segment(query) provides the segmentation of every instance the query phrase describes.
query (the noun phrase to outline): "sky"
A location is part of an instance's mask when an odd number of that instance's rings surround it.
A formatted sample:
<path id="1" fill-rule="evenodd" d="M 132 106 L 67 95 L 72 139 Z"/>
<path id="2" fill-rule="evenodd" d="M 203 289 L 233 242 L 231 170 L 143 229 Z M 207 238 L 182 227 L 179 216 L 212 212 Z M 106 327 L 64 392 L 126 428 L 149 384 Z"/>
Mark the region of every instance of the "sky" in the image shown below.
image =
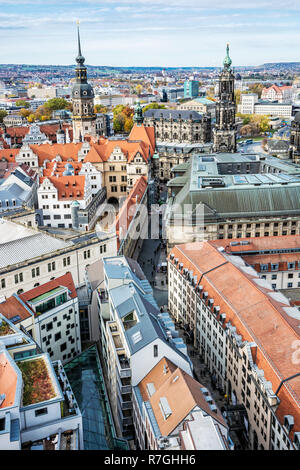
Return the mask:
<path id="1" fill-rule="evenodd" d="M 149 66 L 172 67 L 221 66 L 225 53 L 226 43 L 230 42 L 232 65 L 258 65 L 269 62 L 283 62 L 300 61 L 300 0 L 194 0 L 13 0 L 0 0 L 0 63 L 48 64 L 71 65 L 77 55 L 76 32 L 76 21 L 80 20 L 82 51 L 87 64 L 111 66 Z"/>

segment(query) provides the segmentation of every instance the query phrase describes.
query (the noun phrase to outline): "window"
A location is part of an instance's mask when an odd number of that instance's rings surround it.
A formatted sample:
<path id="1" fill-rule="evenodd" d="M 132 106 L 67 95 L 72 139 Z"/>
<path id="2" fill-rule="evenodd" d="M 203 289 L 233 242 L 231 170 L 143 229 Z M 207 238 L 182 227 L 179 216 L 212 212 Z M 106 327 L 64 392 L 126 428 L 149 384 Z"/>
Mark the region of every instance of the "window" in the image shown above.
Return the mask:
<path id="1" fill-rule="evenodd" d="M 48 272 L 50 272 L 54 270 L 55 270 L 55 262 L 51 262 L 53 263 L 48 263 Z"/>
<path id="2" fill-rule="evenodd" d="M 46 331 L 51 331 L 49 330 L 53 329 L 53 324 L 54 323 L 50 322 L 46 324 Z"/>
<path id="3" fill-rule="evenodd" d="M 14 277 L 15 281 L 15 285 L 16 284 L 20 282 L 23 282 L 23 273 L 19 273 L 20 274 L 16 274 Z"/>
<path id="4" fill-rule="evenodd" d="M 158 345 L 154 345 L 153 347 L 153 351 L 154 357 L 158 357 Z"/>
<path id="5" fill-rule="evenodd" d="M 40 408 L 42 409 L 35 410 L 35 415 L 36 417 L 44 415 L 48 413 L 48 409 L 46 408 Z"/>
<path id="6" fill-rule="evenodd" d="M 100 246 L 100 254 L 106 253 L 106 245 L 102 245 L 104 246 Z"/>
<path id="7" fill-rule="evenodd" d="M 1 279 L 1 288 L 5 288 L 6 286 L 6 284 L 5 279 Z"/>
<path id="8" fill-rule="evenodd" d="M 70 257 L 68 256 L 67 258 L 63 258 L 63 267 L 65 267 L 69 265 L 70 265 Z"/>
<path id="9" fill-rule="evenodd" d="M 61 339 L 61 332 L 59 332 L 55 334 L 54 339 L 55 341 L 59 341 L 57 340 Z"/>
<path id="10" fill-rule="evenodd" d="M 60 351 L 63 352 L 65 349 L 66 351 L 67 346 L 66 343 L 63 343 L 60 347 Z"/>
<path id="11" fill-rule="evenodd" d="M 38 266 L 37 268 L 33 268 L 32 271 L 32 278 L 37 277 L 35 276 L 39 276 L 40 272 L 40 270 Z"/>
<path id="12" fill-rule="evenodd" d="M 90 250 L 86 250 L 88 251 L 84 251 L 84 259 L 90 258 Z"/>

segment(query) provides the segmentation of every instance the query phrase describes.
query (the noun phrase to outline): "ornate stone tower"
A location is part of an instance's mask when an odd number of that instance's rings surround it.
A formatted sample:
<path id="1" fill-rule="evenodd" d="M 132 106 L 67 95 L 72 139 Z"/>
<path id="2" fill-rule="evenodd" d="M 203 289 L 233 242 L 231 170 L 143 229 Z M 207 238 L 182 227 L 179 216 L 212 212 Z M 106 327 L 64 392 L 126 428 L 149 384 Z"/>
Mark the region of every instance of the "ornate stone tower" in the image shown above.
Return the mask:
<path id="1" fill-rule="evenodd" d="M 224 67 L 219 76 L 218 83 L 218 95 L 216 107 L 216 124 L 213 133 L 213 148 L 215 152 L 230 152 L 234 153 L 236 150 L 236 140 L 235 117 L 234 83 L 235 78 L 231 68 L 232 61 L 229 55 L 229 44 L 227 44 L 227 53 L 223 63 Z"/>
<path id="2" fill-rule="evenodd" d="M 87 81 L 87 71 L 85 65 L 84 66 L 85 59 L 82 55 L 81 50 L 79 27 L 79 23 L 78 22 L 78 55 L 76 58 L 77 65 L 75 70 L 76 72 L 76 80 L 73 86 L 72 91 L 73 114 L 72 118 L 73 122 L 73 138 L 74 142 L 78 142 L 84 139 L 85 134 L 96 136 L 96 115 L 94 112 L 94 94 L 92 86 Z"/>
<path id="3" fill-rule="evenodd" d="M 139 101 L 138 101 L 136 106 L 135 108 L 133 120 L 134 122 L 137 126 L 141 126 L 142 125 L 144 120 L 142 108 Z"/>

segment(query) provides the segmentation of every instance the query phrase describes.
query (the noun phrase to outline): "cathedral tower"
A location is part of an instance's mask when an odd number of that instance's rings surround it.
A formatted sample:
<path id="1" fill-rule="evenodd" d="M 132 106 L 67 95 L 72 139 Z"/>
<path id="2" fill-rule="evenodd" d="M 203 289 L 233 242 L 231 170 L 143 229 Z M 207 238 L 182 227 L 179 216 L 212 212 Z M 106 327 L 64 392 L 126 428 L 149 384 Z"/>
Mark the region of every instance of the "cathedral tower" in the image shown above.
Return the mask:
<path id="1" fill-rule="evenodd" d="M 223 69 L 219 76 L 218 83 L 218 96 L 216 106 L 216 124 L 213 133 L 213 148 L 215 152 L 230 152 L 234 153 L 236 150 L 236 139 L 235 116 L 234 82 L 235 78 L 231 68 L 232 61 L 229 55 L 229 44 L 227 44 L 227 53 L 223 63 L 224 65 Z"/>
<path id="2" fill-rule="evenodd" d="M 89 135 L 96 136 L 96 115 L 94 112 L 94 92 L 92 86 L 87 81 L 87 70 L 85 64 L 84 66 L 85 59 L 82 55 L 81 50 L 79 24 L 78 25 L 78 55 L 76 58 L 77 65 L 75 70 L 76 72 L 76 80 L 73 86 L 72 91 L 73 117 L 72 115 L 73 127 L 73 138 L 74 142 L 78 142 L 84 140 L 84 136 L 88 134 Z"/>

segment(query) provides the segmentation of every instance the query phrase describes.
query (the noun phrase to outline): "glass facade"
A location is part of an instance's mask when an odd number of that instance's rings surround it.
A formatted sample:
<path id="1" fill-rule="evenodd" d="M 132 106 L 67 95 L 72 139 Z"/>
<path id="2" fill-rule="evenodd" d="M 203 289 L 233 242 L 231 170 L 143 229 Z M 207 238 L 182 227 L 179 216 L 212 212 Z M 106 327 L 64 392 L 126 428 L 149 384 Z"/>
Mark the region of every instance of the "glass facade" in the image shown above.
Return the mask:
<path id="1" fill-rule="evenodd" d="M 83 419 L 84 450 L 111 450 L 118 449 L 129 450 L 127 442 L 117 438 L 114 425 L 110 406 L 106 390 L 103 374 L 97 349 L 95 345 L 83 351 L 83 352 L 64 366 L 65 371 L 81 412 Z"/>

